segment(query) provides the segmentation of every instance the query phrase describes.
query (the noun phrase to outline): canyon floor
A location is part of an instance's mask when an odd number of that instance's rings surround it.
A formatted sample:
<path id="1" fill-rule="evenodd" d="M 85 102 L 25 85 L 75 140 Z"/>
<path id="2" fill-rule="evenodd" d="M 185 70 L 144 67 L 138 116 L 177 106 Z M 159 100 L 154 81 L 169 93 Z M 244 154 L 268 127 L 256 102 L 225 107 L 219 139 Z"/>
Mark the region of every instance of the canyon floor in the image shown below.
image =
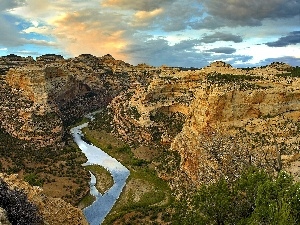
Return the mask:
<path id="1" fill-rule="evenodd" d="M 161 156 L 160 153 L 147 147 L 131 148 L 122 141 L 103 130 L 92 130 L 85 127 L 84 132 L 86 139 L 102 149 L 122 163 L 125 166 L 130 169 L 130 174 L 125 187 L 119 199 L 103 223 L 104 224 L 124 224 L 129 223 L 136 224 L 140 223 L 145 224 L 149 224 L 153 222 L 157 222 L 161 224 L 168 223 L 161 218 L 166 213 L 165 209 L 170 206 L 173 197 L 167 183 L 158 177 L 152 163 L 153 159 Z M 100 177 L 101 180 L 97 186 L 99 185 L 100 189 L 104 190 L 103 184 L 108 188 L 111 181 L 111 176 L 104 171 L 98 171 L 96 177 Z"/>

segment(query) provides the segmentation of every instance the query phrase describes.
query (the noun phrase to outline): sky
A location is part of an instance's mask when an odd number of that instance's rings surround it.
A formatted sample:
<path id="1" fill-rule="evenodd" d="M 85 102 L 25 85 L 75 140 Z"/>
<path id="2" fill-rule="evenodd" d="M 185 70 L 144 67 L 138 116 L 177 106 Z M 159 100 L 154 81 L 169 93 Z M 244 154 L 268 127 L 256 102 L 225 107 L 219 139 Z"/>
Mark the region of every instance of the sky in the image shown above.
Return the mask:
<path id="1" fill-rule="evenodd" d="M 11 54 L 36 57 L 45 54 L 59 54 L 67 58 L 74 57 L 83 54 L 91 54 L 97 56 L 110 54 L 116 59 L 123 60 L 134 65 L 144 63 L 154 66 L 162 65 L 201 68 L 217 60 L 222 60 L 236 67 L 248 67 L 266 65 L 274 61 L 284 62 L 294 66 L 300 66 L 300 0 L 137 0 L 0 0 L 0 56 Z"/>

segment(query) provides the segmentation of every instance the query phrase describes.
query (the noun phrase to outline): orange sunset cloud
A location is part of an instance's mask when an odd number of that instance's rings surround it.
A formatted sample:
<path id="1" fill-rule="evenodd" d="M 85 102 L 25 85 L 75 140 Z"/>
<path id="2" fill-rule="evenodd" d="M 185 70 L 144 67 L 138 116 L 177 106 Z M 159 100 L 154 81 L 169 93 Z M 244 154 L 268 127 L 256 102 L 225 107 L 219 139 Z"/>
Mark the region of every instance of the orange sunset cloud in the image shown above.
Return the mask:
<path id="1" fill-rule="evenodd" d="M 57 39 L 58 45 L 64 46 L 65 50 L 70 54 L 74 56 L 84 53 L 88 53 L 101 56 L 102 55 L 109 53 L 115 57 L 124 60 L 128 59 L 125 55 L 121 53 L 123 48 L 128 44 L 128 41 L 123 38 L 124 30 L 119 30 L 107 29 L 107 27 L 99 21 L 88 23 L 81 22 L 82 16 L 78 11 L 73 13 L 69 13 L 53 20 L 52 23 L 53 28 L 52 33 Z"/>

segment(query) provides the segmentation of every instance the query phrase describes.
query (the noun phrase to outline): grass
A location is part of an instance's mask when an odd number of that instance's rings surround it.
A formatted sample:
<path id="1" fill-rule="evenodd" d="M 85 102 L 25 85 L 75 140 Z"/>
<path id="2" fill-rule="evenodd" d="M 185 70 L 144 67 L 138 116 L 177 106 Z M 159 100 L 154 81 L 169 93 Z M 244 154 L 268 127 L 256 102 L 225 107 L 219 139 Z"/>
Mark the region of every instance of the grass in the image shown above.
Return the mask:
<path id="1" fill-rule="evenodd" d="M 96 177 L 97 182 L 96 185 L 97 190 L 102 194 L 106 191 L 111 187 L 112 187 L 114 183 L 113 179 L 111 175 L 106 169 L 101 166 L 97 165 L 87 165 L 89 166 L 85 166 L 85 168 L 93 173 Z"/>
<path id="2" fill-rule="evenodd" d="M 85 138 L 119 161 L 130 170 L 130 175 L 127 181 L 127 183 L 119 199 L 103 223 L 104 224 L 110 224 L 129 213 L 136 213 L 141 214 L 143 218 L 151 211 L 152 218 L 156 218 L 158 214 L 164 212 L 166 207 L 172 203 L 171 191 L 167 183 L 158 177 L 155 170 L 149 168 L 149 162 L 139 158 L 135 157 L 130 147 L 107 132 L 102 130 L 92 130 L 88 128 L 84 128 Z M 96 173 L 101 173 L 106 171 L 99 171 Z"/>
<path id="3" fill-rule="evenodd" d="M 78 208 L 82 209 L 90 205 L 94 202 L 96 198 L 89 193 L 87 195 L 83 197 L 78 205 Z"/>

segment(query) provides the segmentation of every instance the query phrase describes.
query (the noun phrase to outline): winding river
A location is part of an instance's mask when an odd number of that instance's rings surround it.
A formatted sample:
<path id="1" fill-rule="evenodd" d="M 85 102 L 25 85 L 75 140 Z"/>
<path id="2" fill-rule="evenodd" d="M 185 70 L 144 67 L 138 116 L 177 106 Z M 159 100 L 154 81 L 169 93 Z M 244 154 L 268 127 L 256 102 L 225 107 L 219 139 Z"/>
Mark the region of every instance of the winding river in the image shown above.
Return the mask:
<path id="1" fill-rule="evenodd" d="M 95 176 L 91 172 L 90 193 L 97 198 L 93 203 L 93 204 L 87 207 L 83 210 L 85 216 L 90 225 L 98 225 L 102 223 L 107 214 L 108 214 L 119 197 L 130 173 L 129 170 L 114 158 L 109 155 L 96 146 L 89 144 L 82 140 L 83 135 L 82 130 L 83 128 L 88 126 L 88 122 L 78 126 L 71 129 L 71 133 L 74 139 L 78 146 L 86 156 L 88 160 L 83 166 L 88 165 L 99 165 L 103 167 L 108 170 L 111 174 L 113 178 L 114 182 L 113 186 L 102 195 L 98 191 L 95 186 L 96 182 Z"/>

